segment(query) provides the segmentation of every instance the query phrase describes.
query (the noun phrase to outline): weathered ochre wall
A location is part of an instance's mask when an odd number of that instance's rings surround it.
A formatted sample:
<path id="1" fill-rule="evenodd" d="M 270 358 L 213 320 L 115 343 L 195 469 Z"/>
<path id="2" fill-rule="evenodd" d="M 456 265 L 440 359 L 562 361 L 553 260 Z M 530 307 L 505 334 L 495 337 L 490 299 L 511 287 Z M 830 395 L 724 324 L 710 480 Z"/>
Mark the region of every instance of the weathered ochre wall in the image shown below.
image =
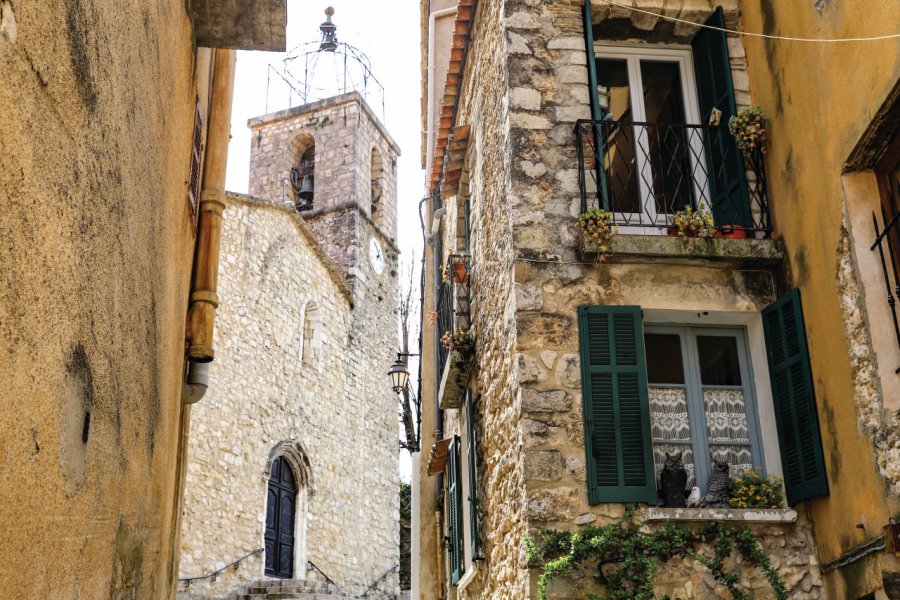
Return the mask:
<path id="1" fill-rule="evenodd" d="M 0 596 L 7 598 L 162 598 L 172 596 L 175 571 L 176 480 L 184 327 L 194 234 L 186 195 L 194 105 L 194 51 L 189 20 L 183 2 L 60 0 L 37 2 L 0 1 L 3 23 L 0 39 L 0 276 L 0 481 Z"/>
<path id="2" fill-rule="evenodd" d="M 898 516 L 898 501 L 886 494 L 886 481 L 878 472 L 871 438 L 857 423 L 856 371 L 848 361 L 849 350 L 857 345 L 853 329 L 843 326 L 853 315 L 838 297 L 848 287 L 841 280 L 848 249 L 843 237 L 844 219 L 841 184 L 842 166 L 894 84 L 900 68 L 900 46 L 896 39 L 876 42 L 835 44 L 805 43 L 745 38 L 755 101 L 770 117 L 769 186 L 774 221 L 784 240 L 793 283 L 801 288 L 831 496 L 810 502 L 821 559 L 824 563 L 881 533 L 889 518 Z M 825 0 L 818 2 L 777 2 L 773 0 L 747 0 L 742 3 L 744 29 L 778 35 L 830 38 L 894 34 L 900 20 L 900 6 L 892 0 L 870 0 L 850 3 Z M 878 561 L 892 571 L 887 554 L 879 553 L 873 558 L 844 569 L 825 578 L 830 598 L 857 598 L 879 585 Z"/>

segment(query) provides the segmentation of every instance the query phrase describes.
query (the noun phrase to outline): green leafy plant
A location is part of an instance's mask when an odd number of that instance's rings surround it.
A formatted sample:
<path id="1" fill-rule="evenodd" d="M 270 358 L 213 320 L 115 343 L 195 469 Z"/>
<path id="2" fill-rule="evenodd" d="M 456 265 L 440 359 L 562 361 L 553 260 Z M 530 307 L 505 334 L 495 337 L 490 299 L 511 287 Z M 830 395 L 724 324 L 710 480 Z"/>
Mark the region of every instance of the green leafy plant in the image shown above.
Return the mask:
<path id="1" fill-rule="evenodd" d="M 752 596 L 738 587 L 740 579 L 738 574 L 725 569 L 724 564 L 736 548 L 749 566 L 759 567 L 768 580 L 777 600 L 788 600 L 786 588 L 751 531 L 745 528 L 724 527 L 715 521 L 697 529 L 688 528 L 670 521 L 652 531 L 635 520 L 638 505 L 629 505 L 622 517 L 604 526 L 587 526 L 576 532 L 543 529 L 536 538 L 525 535 L 523 541 L 529 566 L 543 569 L 537 585 L 540 600 L 547 600 L 546 590 L 551 581 L 569 574 L 584 563 L 597 564 L 598 574 L 596 579 L 607 588 L 606 600 L 654 600 L 654 583 L 661 566 L 673 558 L 691 558 L 705 565 L 717 581 L 728 589 L 735 600 L 752 600 Z M 705 554 L 697 548 L 702 544 L 712 545 L 713 554 Z M 598 600 L 603 597 L 589 594 L 589 600 Z"/>
<path id="2" fill-rule="evenodd" d="M 757 508 L 774 509 L 781 508 L 783 503 L 783 479 L 775 476 L 763 476 L 761 467 L 751 470 L 747 470 L 734 479 L 734 486 L 729 503 L 732 508 Z"/>
<path id="3" fill-rule="evenodd" d="M 610 251 L 610 245 L 614 230 L 613 216 L 611 212 L 597 208 L 592 208 L 579 215 L 574 227 L 580 236 L 583 244 L 591 243 L 597 248 L 597 257 L 595 262 L 600 263 L 605 262 L 606 258 Z"/>
<path id="4" fill-rule="evenodd" d="M 694 209 L 689 205 L 685 205 L 684 209 L 674 213 L 672 223 L 672 229 L 677 236 L 684 237 L 711 237 L 715 235 L 716 230 L 712 216 L 703 208 Z"/>
<path id="5" fill-rule="evenodd" d="M 739 148 L 744 155 L 749 155 L 758 148 L 764 154 L 766 150 L 765 146 L 768 136 L 766 125 L 766 118 L 759 107 L 751 107 L 740 111 L 729 119 L 728 125 L 729 131 L 735 138 Z"/>
<path id="6" fill-rule="evenodd" d="M 472 329 L 465 329 L 455 328 L 452 332 L 448 331 L 443 334 L 440 341 L 443 346 L 449 350 L 466 351 L 471 351 L 474 346 L 474 335 Z"/>

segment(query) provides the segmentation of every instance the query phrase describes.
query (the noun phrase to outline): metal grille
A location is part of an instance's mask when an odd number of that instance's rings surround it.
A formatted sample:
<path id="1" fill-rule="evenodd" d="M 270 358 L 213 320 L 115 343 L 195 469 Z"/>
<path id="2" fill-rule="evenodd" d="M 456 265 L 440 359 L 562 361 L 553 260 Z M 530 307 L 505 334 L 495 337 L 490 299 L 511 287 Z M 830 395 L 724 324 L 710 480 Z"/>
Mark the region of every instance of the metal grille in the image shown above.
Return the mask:
<path id="1" fill-rule="evenodd" d="M 759 237 L 767 235 L 771 230 L 763 156 L 758 150 L 747 156 L 741 154 L 727 128 L 698 125 L 644 123 L 607 120 L 599 121 L 579 120 L 575 127 L 581 209 L 602 208 L 612 212 L 614 221 L 618 226 L 665 229 L 671 225 L 673 213 L 686 207 L 707 209 L 716 217 L 716 226 L 735 225 Z"/>
<path id="2" fill-rule="evenodd" d="M 900 214 L 892 210 L 892 214 L 889 219 L 883 205 L 881 209 L 882 216 L 883 230 L 880 226 L 876 214 L 872 212 L 872 217 L 875 235 L 875 239 L 869 251 L 878 251 L 884 280 L 887 303 L 892 315 L 894 330 L 898 345 L 900 348 L 900 323 L 898 319 L 896 303 L 900 293 L 900 274 L 898 274 L 897 254 L 900 249 L 896 247 L 900 228 L 897 223 L 900 219 Z M 895 373 L 900 374 L 900 366 L 895 368 Z M 891 206 L 896 206 L 892 201 Z"/>
<path id="3" fill-rule="evenodd" d="M 439 341 L 447 331 L 451 333 L 456 329 L 465 330 L 470 329 L 470 285 L 466 283 L 459 283 L 452 279 L 443 283 L 440 289 L 437 304 L 437 317 L 436 324 L 437 334 Z M 449 352 L 444 345 L 440 344 L 439 351 L 438 374 L 439 378 L 443 373 Z"/>
<path id="4" fill-rule="evenodd" d="M 192 137 L 192 150 L 189 175 L 188 196 L 193 220 L 196 223 L 198 212 L 199 191 L 200 183 L 200 173 L 202 150 L 202 120 L 200 110 L 199 100 L 195 109 L 195 116 Z"/>

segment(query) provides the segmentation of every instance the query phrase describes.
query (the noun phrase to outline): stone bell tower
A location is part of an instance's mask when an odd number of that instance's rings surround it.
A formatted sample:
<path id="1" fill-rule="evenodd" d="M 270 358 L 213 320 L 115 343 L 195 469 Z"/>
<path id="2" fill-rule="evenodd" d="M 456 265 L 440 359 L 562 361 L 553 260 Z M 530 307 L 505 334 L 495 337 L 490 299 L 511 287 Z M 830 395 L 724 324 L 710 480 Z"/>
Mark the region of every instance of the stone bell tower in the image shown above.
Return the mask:
<path id="1" fill-rule="evenodd" d="M 393 249 L 397 230 L 397 160 L 399 148 L 360 94 L 354 91 L 251 119 L 248 124 L 252 131 L 249 195 L 294 205 L 312 231 L 316 240 L 330 260 L 339 269 L 354 294 L 360 280 L 368 281 L 395 270 L 396 253 Z"/>

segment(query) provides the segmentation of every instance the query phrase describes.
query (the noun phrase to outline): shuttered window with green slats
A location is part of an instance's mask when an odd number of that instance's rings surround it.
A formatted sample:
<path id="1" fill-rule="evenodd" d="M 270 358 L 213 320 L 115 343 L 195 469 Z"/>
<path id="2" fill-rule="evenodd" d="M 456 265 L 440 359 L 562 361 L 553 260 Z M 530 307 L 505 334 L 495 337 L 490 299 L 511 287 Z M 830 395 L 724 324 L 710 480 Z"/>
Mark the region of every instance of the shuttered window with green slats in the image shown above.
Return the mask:
<path id="1" fill-rule="evenodd" d="M 460 465 L 460 436 L 454 436 L 448 448 L 448 481 L 449 541 L 451 584 L 456 585 L 462 576 L 465 568 L 464 559 L 462 501 L 462 481 Z"/>
<path id="2" fill-rule="evenodd" d="M 763 320 L 776 421 L 784 475 L 787 500 L 790 505 L 813 497 L 828 495 L 828 487 L 811 371 L 799 290 L 795 288 L 763 311 Z"/>
<path id="3" fill-rule="evenodd" d="M 640 306 L 581 306 L 579 310 L 579 325 L 589 502 L 593 504 L 604 502 L 639 502 L 656 503 L 656 489 L 652 457 L 644 346 Z"/>
<path id="4" fill-rule="evenodd" d="M 466 403 L 467 458 L 469 515 L 470 527 L 470 545 L 471 555 L 473 560 L 480 558 L 481 552 L 478 514 L 477 475 L 477 458 L 476 454 L 477 444 L 475 432 L 475 399 L 472 390 L 468 388 Z"/>

